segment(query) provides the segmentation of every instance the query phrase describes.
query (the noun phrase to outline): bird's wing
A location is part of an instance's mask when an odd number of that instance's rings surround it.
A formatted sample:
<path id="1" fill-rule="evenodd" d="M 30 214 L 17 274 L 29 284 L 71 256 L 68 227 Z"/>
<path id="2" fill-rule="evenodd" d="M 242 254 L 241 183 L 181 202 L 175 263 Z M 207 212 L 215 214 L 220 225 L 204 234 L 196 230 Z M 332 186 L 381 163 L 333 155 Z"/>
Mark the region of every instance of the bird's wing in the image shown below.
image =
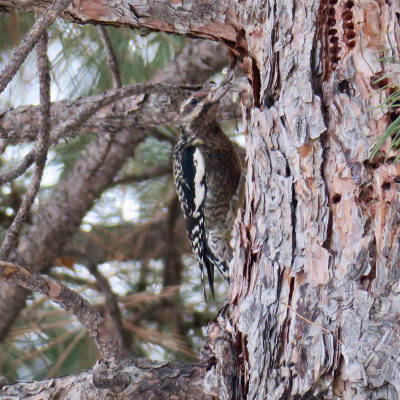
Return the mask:
<path id="1" fill-rule="evenodd" d="M 207 256 L 206 240 L 204 218 L 204 209 L 207 190 L 206 183 L 206 166 L 203 155 L 200 148 L 196 146 L 189 146 L 182 151 L 180 171 L 181 179 L 177 178 L 178 195 L 183 206 L 183 210 L 185 215 L 187 230 L 190 242 L 198 260 L 205 297 L 204 273 L 204 269 L 206 270 L 210 289 L 214 299 L 214 267 Z"/>

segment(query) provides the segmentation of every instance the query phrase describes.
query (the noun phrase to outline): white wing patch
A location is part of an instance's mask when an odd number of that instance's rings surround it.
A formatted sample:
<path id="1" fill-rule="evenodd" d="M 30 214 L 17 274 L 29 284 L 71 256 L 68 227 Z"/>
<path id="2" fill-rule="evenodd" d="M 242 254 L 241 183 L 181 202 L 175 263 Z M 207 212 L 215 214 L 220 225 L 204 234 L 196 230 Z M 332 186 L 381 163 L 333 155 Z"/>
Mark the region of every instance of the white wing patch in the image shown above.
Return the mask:
<path id="1" fill-rule="evenodd" d="M 193 212 L 193 216 L 195 217 L 199 216 L 199 210 L 204 201 L 205 197 L 205 164 L 203 156 L 199 148 L 197 146 L 193 155 L 193 161 L 195 166 L 194 189 L 195 190 L 194 199 L 195 208 Z"/>

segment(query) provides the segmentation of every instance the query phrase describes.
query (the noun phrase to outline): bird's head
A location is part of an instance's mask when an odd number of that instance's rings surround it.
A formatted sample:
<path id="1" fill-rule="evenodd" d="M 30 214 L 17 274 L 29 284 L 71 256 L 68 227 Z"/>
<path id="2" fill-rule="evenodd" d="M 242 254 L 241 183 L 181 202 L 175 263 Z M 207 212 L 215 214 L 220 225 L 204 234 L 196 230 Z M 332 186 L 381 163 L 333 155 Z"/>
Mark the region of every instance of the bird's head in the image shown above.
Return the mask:
<path id="1" fill-rule="evenodd" d="M 199 92 L 184 101 L 180 109 L 181 121 L 184 125 L 189 125 L 196 121 L 202 125 L 207 123 L 207 122 L 215 120 L 219 100 L 230 90 L 230 86 L 226 84 L 215 89 L 205 92 Z"/>

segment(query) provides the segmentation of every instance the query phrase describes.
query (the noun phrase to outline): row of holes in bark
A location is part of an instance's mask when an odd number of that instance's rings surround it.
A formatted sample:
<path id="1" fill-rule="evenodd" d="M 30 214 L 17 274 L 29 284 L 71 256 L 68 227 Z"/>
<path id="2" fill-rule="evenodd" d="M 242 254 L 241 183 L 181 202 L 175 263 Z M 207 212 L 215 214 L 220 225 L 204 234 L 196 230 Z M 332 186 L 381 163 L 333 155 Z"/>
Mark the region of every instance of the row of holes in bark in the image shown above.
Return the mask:
<path id="1" fill-rule="evenodd" d="M 328 33 L 330 45 L 329 49 L 331 57 L 331 61 L 335 68 L 336 64 L 337 65 L 341 58 L 339 55 L 341 48 L 338 43 L 339 43 L 338 31 L 336 27 L 337 23 L 335 16 L 336 12 L 335 6 L 339 0 L 329 0 L 330 5 L 331 5 L 328 11 L 328 19 L 327 24 L 329 27 Z M 356 35 L 354 28 L 353 13 L 350 9 L 354 6 L 354 2 L 351 0 L 345 2 L 343 11 L 341 15 L 344 42 L 348 48 L 354 48 L 356 43 L 355 39 Z"/>

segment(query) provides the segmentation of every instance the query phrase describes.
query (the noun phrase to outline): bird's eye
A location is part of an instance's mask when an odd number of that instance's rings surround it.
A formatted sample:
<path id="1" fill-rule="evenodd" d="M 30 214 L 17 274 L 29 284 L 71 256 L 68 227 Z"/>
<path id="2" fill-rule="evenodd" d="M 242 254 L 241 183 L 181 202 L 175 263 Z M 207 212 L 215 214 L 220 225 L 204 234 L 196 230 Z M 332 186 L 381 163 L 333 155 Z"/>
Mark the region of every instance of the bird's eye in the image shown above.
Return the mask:
<path id="1" fill-rule="evenodd" d="M 191 98 L 190 102 L 191 103 L 189 104 L 194 106 L 198 104 L 199 102 L 199 100 L 195 98 Z"/>

